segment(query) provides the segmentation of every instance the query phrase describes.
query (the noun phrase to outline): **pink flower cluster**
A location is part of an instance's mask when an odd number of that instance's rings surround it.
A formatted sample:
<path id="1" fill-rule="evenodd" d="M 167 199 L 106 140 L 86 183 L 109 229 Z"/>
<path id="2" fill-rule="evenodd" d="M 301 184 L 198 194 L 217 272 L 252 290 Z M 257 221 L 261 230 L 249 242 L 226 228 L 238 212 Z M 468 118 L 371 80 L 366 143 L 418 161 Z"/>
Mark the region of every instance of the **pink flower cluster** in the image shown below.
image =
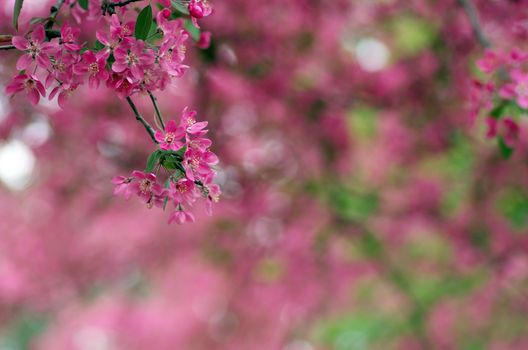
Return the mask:
<path id="1" fill-rule="evenodd" d="M 169 219 L 169 223 L 175 222 L 181 224 L 194 221 L 194 215 L 187 210 L 201 196 L 206 198 L 206 213 L 211 214 L 212 203 L 218 201 L 220 193 L 220 187 L 212 182 L 216 174 L 213 168 L 218 162 L 218 158 L 209 148 L 212 144 L 211 139 L 205 138 L 207 122 L 197 122 L 195 118 L 196 112 L 185 108 L 181 116 L 179 124 L 172 120 L 168 122 L 164 131 L 157 130 L 155 137 L 159 144 L 160 149 L 151 155 L 152 163 L 147 165 L 145 172 L 136 170 L 128 177 L 122 176 L 115 177 L 112 181 L 115 185 L 114 194 L 121 195 L 127 199 L 135 195 L 145 202 L 148 208 L 155 206 L 165 209 L 167 202 L 173 202 L 175 209 Z M 162 187 L 157 174 L 162 169 L 166 169 L 169 173 Z"/>
<path id="2" fill-rule="evenodd" d="M 51 90 L 47 98 L 51 99 L 58 94 L 58 103 L 63 108 L 68 96 L 87 80 L 91 88 L 97 88 L 102 84 L 116 91 L 120 97 L 128 97 L 137 92 L 163 90 L 172 77 L 181 77 L 187 67 L 183 63 L 186 49 L 185 45 L 188 35 L 180 20 L 169 20 L 170 10 L 158 12 L 156 22 L 163 37 L 158 43 L 140 40 L 134 37 L 134 22 L 123 23 L 115 13 L 109 21 L 109 33 L 100 30 L 95 34 L 100 45 L 92 50 L 85 50 L 78 42 L 79 30 L 67 24 L 62 25 L 60 38 L 54 38 L 47 42 L 44 26 L 40 24 L 35 26 L 29 38 L 18 36 L 13 37 L 13 45 L 24 53 L 17 62 L 17 70 L 22 71 L 6 89 L 9 94 L 25 91 L 32 104 L 37 104 L 41 96 L 46 97 L 46 90 Z"/>
<path id="3" fill-rule="evenodd" d="M 99 19 L 107 26 L 96 32 L 94 48 L 90 48 L 82 41 L 80 28 L 64 23 L 58 32 L 52 30 L 56 22 L 54 18 L 34 25 L 27 36 L 13 36 L 12 45 L 23 53 L 15 64 L 19 73 L 5 89 L 10 96 L 25 91 L 30 102 L 35 106 L 43 96 L 52 99 L 56 96 L 60 107 L 65 108 L 68 97 L 80 86 L 87 82 L 90 88 L 96 89 L 103 85 L 112 90 L 121 98 L 126 98 L 136 116 L 159 147 L 148 160 L 156 167 L 156 174 L 162 167 L 171 173 L 163 186 L 157 183 L 157 175 L 147 168 L 145 172 L 133 171 L 131 177 L 114 177 L 115 192 L 128 198 L 134 193 L 146 202 L 149 208 L 155 205 L 164 208 L 169 200 L 174 203 L 176 209 L 169 221 L 181 223 L 194 221 L 193 215 L 186 211 L 201 194 L 208 198 L 207 211 L 211 211 L 211 203 L 218 200 L 220 189 L 213 182 L 215 174 L 211 167 L 218 163 L 218 157 L 208 149 L 213 143 L 205 137 L 207 122 L 195 122 L 196 112 L 185 109 L 179 124 L 172 120 L 165 126 L 152 92 L 164 90 L 172 78 L 182 76 L 188 67 L 183 64 L 189 33 L 184 24 L 186 20 L 198 27 L 197 20 L 211 14 L 212 10 L 207 0 L 191 0 L 183 10 L 174 9 L 172 1 L 158 1 L 162 5 L 154 15 L 150 3 L 138 15 L 134 12 L 127 13 L 127 5 L 138 1 L 120 3 L 89 1 L 90 17 L 97 17 L 94 8 L 100 10 Z M 157 122 L 163 129 L 155 133 L 147 121 L 141 116 L 129 97 L 137 93 L 149 93 L 156 110 Z M 199 47 L 207 46 L 211 35 L 204 32 L 196 42 Z M 75 11 L 79 11 L 74 2 L 71 7 Z M 137 20 L 127 20 L 133 15 Z M 180 18 L 187 13 L 189 18 Z M 176 1 L 176 6 L 184 4 Z"/>
<path id="4" fill-rule="evenodd" d="M 515 47 L 511 52 L 505 53 L 488 50 L 481 59 L 477 61 L 477 66 L 486 76 L 486 82 L 474 81 L 471 99 L 472 105 L 472 116 L 476 118 L 483 110 L 487 115 L 487 137 L 492 138 L 499 137 L 506 146 L 513 148 L 519 136 L 520 127 L 515 118 L 525 113 L 528 108 L 528 54 Z"/>

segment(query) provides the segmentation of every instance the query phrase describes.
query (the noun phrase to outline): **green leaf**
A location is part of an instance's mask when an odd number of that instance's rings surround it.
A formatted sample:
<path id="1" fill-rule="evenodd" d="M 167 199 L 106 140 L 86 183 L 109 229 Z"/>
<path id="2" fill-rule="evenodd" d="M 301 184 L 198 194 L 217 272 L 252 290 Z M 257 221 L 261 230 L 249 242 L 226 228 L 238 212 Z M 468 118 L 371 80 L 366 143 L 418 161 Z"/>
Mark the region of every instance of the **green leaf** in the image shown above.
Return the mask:
<path id="1" fill-rule="evenodd" d="M 175 157 L 171 155 L 165 155 L 161 161 L 162 165 L 168 170 L 175 170 L 178 168 L 179 160 Z"/>
<path id="2" fill-rule="evenodd" d="M 10 321 L 10 324 L 3 327 L 2 336 L 0 339 L 0 349 L 29 349 L 36 338 L 45 331 L 49 321 L 48 316 L 41 314 L 36 314 L 22 311 L 20 316 L 15 319 Z"/>
<path id="3" fill-rule="evenodd" d="M 186 30 L 194 41 L 198 41 L 200 38 L 201 33 L 199 28 L 195 27 L 191 20 L 187 19 L 186 19 L 184 23 L 184 26 Z"/>
<path id="4" fill-rule="evenodd" d="M 149 173 L 153 171 L 155 166 L 156 166 L 160 159 L 163 155 L 163 151 L 160 150 L 156 150 L 150 155 L 147 161 L 147 165 L 145 171 L 145 173 Z"/>
<path id="5" fill-rule="evenodd" d="M 13 20 L 12 22 L 15 29 L 18 30 L 18 20 L 23 4 L 23 0 L 15 0 L 13 14 Z"/>
<path id="6" fill-rule="evenodd" d="M 150 5 L 146 6 L 139 14 L 136 21 L 134 35 L 136 39 L 141 40 L 145 40 L 148 36 L 152 23 L 152 9 Z"/>
<path id="7" fill-rule="evenodd" d="M 383 249 L 383 246 L 380 240 L 374 235 L 368 232 L 367 232 L 362 236 L 361 245 L 362 251 L 369 257 L 378 257 L 381 253 Z"/>
<path id="8" fill-rule="evenodd" d="M 100 42 L 101 41 L 96 40 L 94 47 L 95 51 L 99 51 L 105 48 L 105 45 Z"/>
<path id="9" fill-rule="evenodd" d="M 515 150 L 507 145 L 502 137 L 500 137 L 498 143 L 499 141 L 499 147 L 501 154 L 504 159 L 509 159 L 512 155 L 514 151 Z"/>
<path id="10" fill-rule="evenodd" d="M 40 23 L 44 23 L 46 20 L 46 18 L 38 17 L 34 17 L 30 19 L 29 23 L 32 25 L 34 25 Z"/>
<path id="11" fill-rule="evenodd" d="M 503 115 L 505 110 L 509 103 L 508 101 L 503 100 L 498 104 L 496 105 L 490 113 L 491 117 L 498 119 Z"/>
<path id="12" fill-rule="evenodd" d="M 78 0 L 78 3 L 82 9 L 83 8 L 84 10 L 88 10 L 88 0 Z"/>
<path id="13" fill-rule="evenodd" d="M 180 3 L 176 1 L 172 0 L 171 2 L 173 7 L 178 11 L 182 13 L 182 14 L 189 15 L 189 13 L 188 8 L 183 5 Z"/>
<path id="14" fill-rule="evenodd" d="M 154 43 L 155 42 L 163 37 L 160 32 L 159 34 L 158 32 L 158 28 L 157 24 L 153 21 L 152 21 L 146 41 L 150 43 Z"/>

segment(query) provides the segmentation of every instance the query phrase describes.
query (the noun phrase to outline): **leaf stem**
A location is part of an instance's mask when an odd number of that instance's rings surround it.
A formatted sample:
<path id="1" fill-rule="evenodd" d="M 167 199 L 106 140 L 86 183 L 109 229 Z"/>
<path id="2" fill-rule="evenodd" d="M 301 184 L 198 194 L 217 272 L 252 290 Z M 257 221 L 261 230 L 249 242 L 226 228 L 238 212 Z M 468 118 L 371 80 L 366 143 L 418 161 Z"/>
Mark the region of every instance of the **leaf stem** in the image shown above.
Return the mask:
<path id="1" fill-rule="evenodd" d="M 162 116 L 157 104 L 156 98 L 155 97 L 150 90 L 147 90 L 148 93 L 154 107 L 156 114 L 158 120 L 162 129 L 165 130 L 165 124 Z"/>
<path id="2" fill-rule="evenodd" d="M 487 38 L 484 33 L 481 26 L 478 12 L 475 6 L 471 0 L 458 0 L 459 4 L 463 7 L 469 20 L 474 34 L 476 38 L 479 43 L 483 48 L 487 48 L 491 47 L 491 43 Z"/>
<path id="3" fill-rule="evenodd" d="M 155 138 L 155 134 L 154 130 L 150 125 L 141 115 L 133 102 L 130 97 L 126 97 L 126 99 L 128 103 L 133 111 L 138 121 L 141 122 L 144 127 L 153 141 L 153 142 L 157 144 L 158 143 L 156 139 Z"/>

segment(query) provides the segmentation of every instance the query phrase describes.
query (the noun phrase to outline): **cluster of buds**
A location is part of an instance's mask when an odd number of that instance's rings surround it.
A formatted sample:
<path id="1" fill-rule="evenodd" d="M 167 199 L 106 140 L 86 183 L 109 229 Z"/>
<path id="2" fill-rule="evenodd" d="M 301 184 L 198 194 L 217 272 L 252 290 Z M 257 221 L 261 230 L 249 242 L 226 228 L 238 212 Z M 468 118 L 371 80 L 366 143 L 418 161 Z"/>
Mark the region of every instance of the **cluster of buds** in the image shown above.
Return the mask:
<path id="1" fill-rule="evenodd" d="M 473 119 L 482 113 L 486 114 L 487 137 L 497 139 L 503 155 L 507 156 L 511 155 L 518 139 L 520 131 L 520 127 L 517 121 L 521 116 L 528 113 L 528 54 L 516 48 L 506 53 L 488 50 L 481 59 L 477 61 L 477 67 L 485 74 L 485 81 L 474 81 L 471 98 L 471 112 Z"/>
<path id="2" fill-rule="evenodd" d="M 60 107 L 65 108 L 69 96 L 80 86 L 87 83 L 90 88 L 96 89 L 103 85 L 112 90 L 121 98 L 126 99 L 138 119 L 159 148 L 149 157 L 146 172 L 134 171 L 130 177 L 116 177 L 113 181 L 116 185 L 115 192 L 128 198 L 135 193 L 150 207 L 157 206 L 165 208 L 170 200 L 176 208 L 169 221 L 180 223 L 194 221 L 194 216 L 186 210 L 201 196 L 207 197 L 207 212 L 211 211 L 211 203 L 218 200 L 220 189 L 213 181 L 216 174 L 212 167 L 218 163 L 218 158 L 209 149 L 212 143 L 209 139 L 205 138 L 207 122 L 195 122 L 196 113 L 185 108 L 179 123 L 172 120 L 165 125 L 152 92 L 164 90 L 172 78 L 181 77 L 189 66 L 184 65 L 187 41 L 191 35 L 189 27 L 199 28 L 197 20 L 211 14 L 212 9 L 206 0 L 191 0 L 187 2 L 160 0 L 155 11 L 150 4 L 134 14 L 135 20 L 125 20 L 131 17 L 130 4 L 141 1 L 111 2 L 103 0 L 78 1 L 68 1 L 73 17 L 79 20 L 79 11 L 89 12 L 89 17 L 104 16 L 107 27 L 97 31 L 94 40 L 95 44 L 91 47 L 80 41 L 80 29 L 66 22 L 57 30 L 53 30 L 60 7 L 52 7 L 52 18 L 37 20 L 27 35 L 12 37 L 12 46 L 23 53 L 16 63 L 18 73 L 5 90 L 10 96 L 24 91 L 30 102 L 35 106 L 43 96 L 52 99 L 56 97 Z M 156 123 L 161 129 L 156 132 L 137 110 L 130 97 L 138 93 L 150 95 L 157 118 Z M 200 47 L 207 46 L 210 35 L 206 33 L 194 38 Z M 168 173 L 163 185 L 158 183 L 159 173 L 162 169 Z"/>

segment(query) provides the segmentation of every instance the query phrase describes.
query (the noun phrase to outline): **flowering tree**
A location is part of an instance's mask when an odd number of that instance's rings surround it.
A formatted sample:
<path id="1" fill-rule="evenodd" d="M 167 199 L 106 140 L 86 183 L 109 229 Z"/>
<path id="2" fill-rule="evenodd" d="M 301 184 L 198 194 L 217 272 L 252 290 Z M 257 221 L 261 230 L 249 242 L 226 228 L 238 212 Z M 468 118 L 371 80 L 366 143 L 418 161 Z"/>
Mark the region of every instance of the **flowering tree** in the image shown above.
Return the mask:
<path id="1" fill-rule="evenodd" d="M 261 1 L 234 0 L 215 2 L 212 16 L 203 3 L 138 1 L 71 1 L 49 11 L 54 2 L 25 2 L 20 12 L 18 33 L 12 26 L 14 0 L 0 15 L 0 33 L 18 34 L 3 41 L 9 49 L 0 53 L 2 84 L 17 94 L 0 101 L 3 108 L 0 127 L 0 178 L 7 184 L 0 191 L 0 345 L 14 349 L 284 349 L 522 349 L 527 347 L 526 310 L 528 203 L 526 172 L 527 139 L 523 91 L 526 1 L 449 0 Z M 3 169 L 18 162 L 3 162 L 6 147 L 28 149 L 37 159 L 30 177 L 18 187 L 3 179 Z M 221 186 L 223 199 L 211 217 L 202 214 L 219 191 L 207 174 L 217 161 L 203 132 L 208 126 L 221 162 L 215 182 Z M 176 206 L 170 221 L 188 221 L 192 202 L 197 222 L 180 227 L 167 225 L 161 211 L 144 211 L 144 204 L 164 206 L 167 196 Z M 66 78 L 55 69 L 48 87 L 47 57 L 51 65 L 76 54 Z M 139 17 L 149 17 L 149 5 L 153 15 L 146 39 L 135 37 Z M 113 199 L 110 179 L 114 178 L 116 194 L 141 197 L 139 203 Z M 189 35 L 197 49 L 187 49 L 184 62 L 178 41 Z M 174 34 L 172 52 L 163 46 L 166 26 Z M 38 106 L 29 106 L 24 83 L 34 81 L 29 99 L 39 98 Z M 68 100 L 63 82 L 79 84 Z M 17 63 L 31 66 L 16 80 Z M 156 71 L 153 88 L 146 80 L 152 79 L 144 65 Z M 44 99 L 38 80 L 48 96 L 57 88 L 51 103 Z M 193 122 L 197 115 L 208 115 L 208 124 Z M 34 42 L 41 48 L 34 56 L 27 47 Z M 181 120 L 164 120 L 159 116 L 176 114 Z M 121 178 L 114 174 L 143 169 Z M 212 197 L 193 202 L 199 193 Z"/>

